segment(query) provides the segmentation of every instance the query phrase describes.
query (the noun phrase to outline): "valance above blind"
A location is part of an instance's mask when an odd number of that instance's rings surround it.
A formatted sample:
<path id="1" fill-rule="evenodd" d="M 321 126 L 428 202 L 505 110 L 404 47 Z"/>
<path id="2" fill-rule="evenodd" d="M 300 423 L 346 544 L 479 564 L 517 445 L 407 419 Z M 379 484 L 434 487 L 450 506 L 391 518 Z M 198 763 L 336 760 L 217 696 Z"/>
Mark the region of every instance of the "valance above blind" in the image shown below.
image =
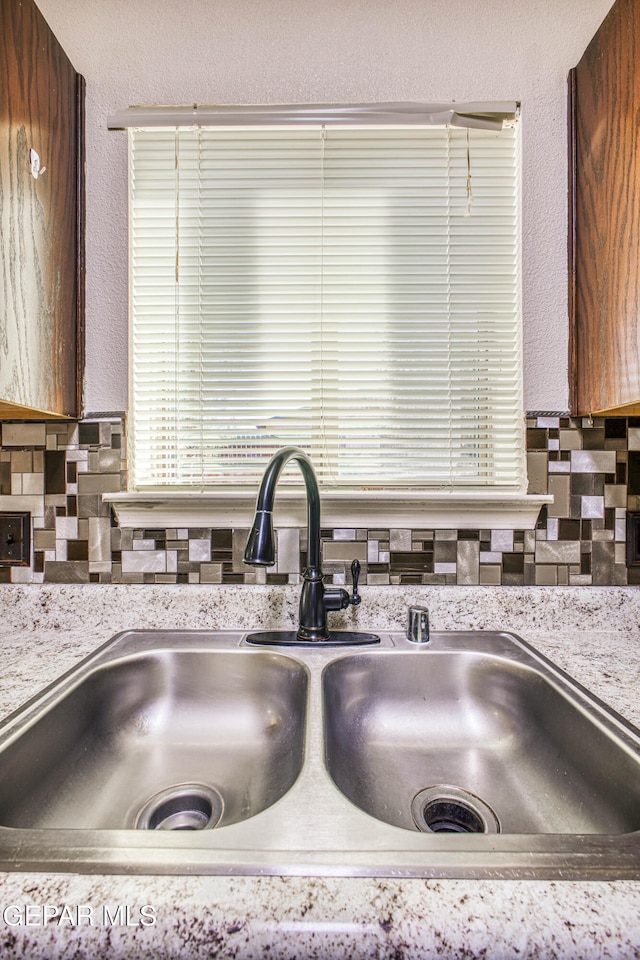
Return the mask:
<path id="1" fill-rule="evenodd" d="M 451 101 L 430 103 L 406 102 L 347 104 L 222 105 L 137 106 L 121 109 L 108 118 L 108 129 L 208 126 L 269 126 L 286 124 L 290 126 L 316 124 L 335 125 L 445 125 L 501 130 L 504 124 L 513 122 L 519 114 L 519 104 L 515 101 L 486 102 L 482 101 L 462 102 Z"/>
<path id="2" fill-rule="evenodd" d="M 339 488 L 448 487 L 523 490 L 524 472 L 519 264 L 519 177 L 517 124 L 494 130 L 412 125 L 364 125 L 236 126 L 130 130 L 131 415 L 133 483 L 138 490 L 256 484 L 271 453 L 287 443 L 301 446 L 311 455 L 322 486 Z"/>

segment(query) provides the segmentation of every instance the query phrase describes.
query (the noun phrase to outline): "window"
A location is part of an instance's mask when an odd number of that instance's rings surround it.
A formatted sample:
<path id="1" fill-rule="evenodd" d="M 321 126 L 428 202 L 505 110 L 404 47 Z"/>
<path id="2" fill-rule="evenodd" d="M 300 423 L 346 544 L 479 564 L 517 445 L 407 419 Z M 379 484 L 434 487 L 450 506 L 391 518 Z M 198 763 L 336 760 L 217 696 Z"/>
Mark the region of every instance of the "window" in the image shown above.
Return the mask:
<path id="1" fill-rule="evenodd" d="M 254 491 L 269 456 L 281 446 L 295 443 L 310 453 L 323 489 L 450 489 L 525 492 L 519 261 L 519 171 L 517 123 L 458 127 L 450 125 L 321 123 L 138 128 L 130 130 L 131 394 L 132 477 L 137 491 L 247 485 Z"/>

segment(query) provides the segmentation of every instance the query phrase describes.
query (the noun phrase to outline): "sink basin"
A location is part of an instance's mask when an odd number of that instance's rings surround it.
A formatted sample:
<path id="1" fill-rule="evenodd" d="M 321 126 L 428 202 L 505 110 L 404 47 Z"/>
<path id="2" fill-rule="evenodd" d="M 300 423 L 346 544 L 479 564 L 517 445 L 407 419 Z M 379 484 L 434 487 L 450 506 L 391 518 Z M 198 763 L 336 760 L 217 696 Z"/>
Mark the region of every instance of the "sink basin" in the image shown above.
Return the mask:
<path id="1" fill-rule="evenodd" d="M 300 663 L 278 653 L 259 652 L 254 657 L 237 650 L 190 649 L 165 643 L 156 649 L 135 651 L 89 671 L 82 680 L 56 693 L 20 735 L 8 741 L 0 752 L 0 825 L 8 827 L 95 830 L 125 828 L 170 829 L 199 829 L 238 822 L 253 816 L 277 801 L 295 782 L 303 764 L 308 672 Z"/>
<path id="2" fill-rule="evenodd" d="M 433 633 L 430 643 L 416 646 L 402 634 L 381 632 L 378 647 L 255 647 L 243 631 L 127 631 L 116 636 L 0 724 L 0 870 L 97 873 L 120 873 L 586 879 L 640 879 L 640 733 L 515 635 L 497 632 Z"/>
<path id="3" fill-rule="evenodd" d="M 405 829 L 438 832 L 498 832 L 516 834 L 619 834 L 640 829 L 640 763 L 623 742 L 612 737 L 585 705 L 539 666 L 535 669 L 494 652 L 487 642 L 482 650 L 421 650 L 398 657 L 377 653 L 364 658 L 350 656 L 328 665 L 324 677 L 324 710 L 327 767 L 337 786 L 352 802 L 372 816 Z"/>

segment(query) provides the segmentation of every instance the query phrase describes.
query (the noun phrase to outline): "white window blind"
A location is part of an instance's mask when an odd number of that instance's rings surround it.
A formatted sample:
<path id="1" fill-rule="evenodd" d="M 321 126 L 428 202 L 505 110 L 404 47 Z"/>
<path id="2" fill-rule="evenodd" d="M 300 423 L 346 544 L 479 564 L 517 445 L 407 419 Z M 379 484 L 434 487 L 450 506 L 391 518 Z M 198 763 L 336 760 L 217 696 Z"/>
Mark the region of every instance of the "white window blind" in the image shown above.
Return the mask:
<path id="1" fill-rule="evenodd" d="M 410 126 L 338 126 L 130 129 L 131 391 L 132 478 L 134 490 L 257 484 L 269 456 L 286 443 L 303 447 L 311 456 L 324 488 L 485 488 L 523 492 L 524 466 L 519 275 L 519 172 L 517 127 L 494 130 Z"/>

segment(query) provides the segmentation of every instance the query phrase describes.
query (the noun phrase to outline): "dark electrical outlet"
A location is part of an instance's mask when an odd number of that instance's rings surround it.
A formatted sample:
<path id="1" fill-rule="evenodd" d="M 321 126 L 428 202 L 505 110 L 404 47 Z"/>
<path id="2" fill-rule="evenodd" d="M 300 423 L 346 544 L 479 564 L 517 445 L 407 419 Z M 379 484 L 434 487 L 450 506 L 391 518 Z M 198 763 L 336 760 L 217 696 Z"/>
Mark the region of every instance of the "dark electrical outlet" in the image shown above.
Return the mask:
<path id="1" fill-rule="evenodd" d="M 0 566 L 28 566 L 30 562 L 30 512 L 0 512 Z"/>
<path id="2" fill-rule="evenodd" d="M 631 568 L 640 567 L 640 512 L 627 512 L 626 539 L 626 562 L 627 568 Z"/>

